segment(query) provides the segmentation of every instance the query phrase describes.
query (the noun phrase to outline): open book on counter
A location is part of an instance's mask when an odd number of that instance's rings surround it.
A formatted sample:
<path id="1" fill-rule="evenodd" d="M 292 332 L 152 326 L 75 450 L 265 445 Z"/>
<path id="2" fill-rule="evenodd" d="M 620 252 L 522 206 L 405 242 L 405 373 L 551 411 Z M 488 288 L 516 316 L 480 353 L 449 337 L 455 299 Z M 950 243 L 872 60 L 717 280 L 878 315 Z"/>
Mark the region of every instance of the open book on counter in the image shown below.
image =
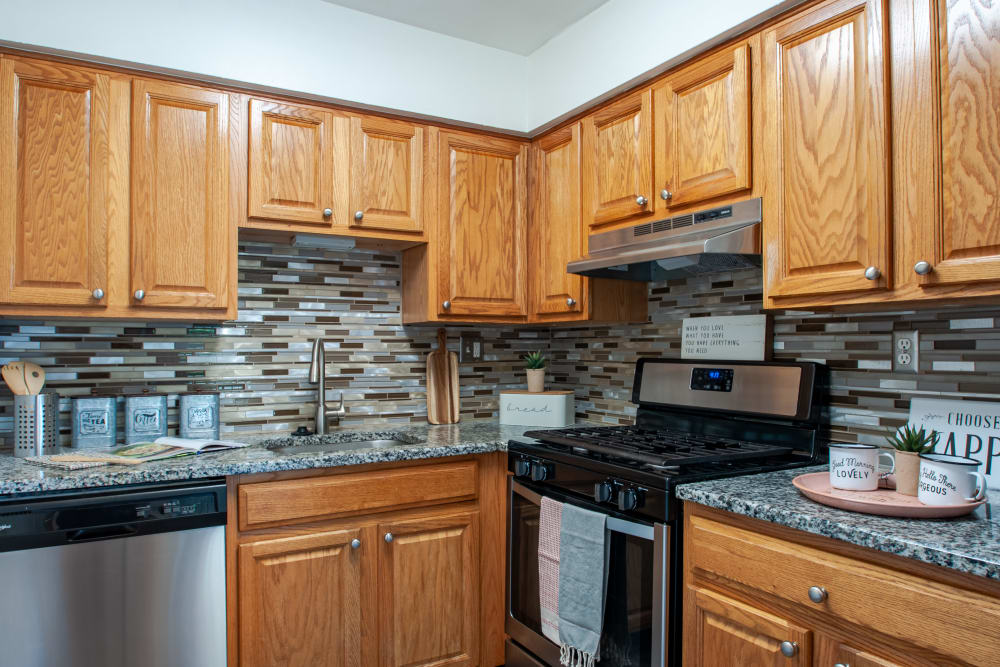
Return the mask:
<path id="1" fill-rule="evenodd" d="M 152 442 L 141 442 L 127 445 L 110 451 L 110 458 L 121 458 L 139 462 L 151 461 L 194 454 L 246 447 L 246 443 L 207 439 L 191 439 L 167 436 L 158 438 Z"/>

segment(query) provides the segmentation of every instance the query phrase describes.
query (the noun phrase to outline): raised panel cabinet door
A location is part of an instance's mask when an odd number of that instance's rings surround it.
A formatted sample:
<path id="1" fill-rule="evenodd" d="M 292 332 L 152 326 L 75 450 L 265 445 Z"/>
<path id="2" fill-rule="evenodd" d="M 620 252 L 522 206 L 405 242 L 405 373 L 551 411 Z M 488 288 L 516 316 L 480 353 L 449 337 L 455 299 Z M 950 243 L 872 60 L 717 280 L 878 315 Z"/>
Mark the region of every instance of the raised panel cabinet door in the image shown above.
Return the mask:
<path id="1" fill-rule="evenodd" d="M 931 83 L 932 91 L 927 102 L 934 110 L 935 145 L 932 150 L 936 182 L 933 190 L 940 193 L 938 205 L 925 212 L 928 227 L 922 237 L 923 254 L 916 261 L 928 263 L 927 267 L 914 265 L 922 287 L 1000 280 L 1000 111 L 1000 5 L 979 0 L 932 0 L 927 4 L 917 2 L 914 11 L 927 10 L 930 25 Z"/>
<path id="2" fill-rule="evenodd" d="M 538 314 L 578 314 L 584 311 L 586 279 L 581 275 L 567 273 L 567 263 L 586 254 L 586 241 L 580 213 L 580 125 L 574 124 L 540 139 L 533 147 L 532 234 L 530 271 L 533 296 L 533 313 Z"/>
<path id="3" fill-rule="evenodd" d="M 864 650 L 853 647 L 830 636 L 819 633 L 814 637 L 815 665 L 849 665 L 849 667 L 902 667 L 904 663 L 895 662 L 875 655 Z M 929 662 L 926 658 L 922 660 L 913 660 L 911 664 L 925 663 Z"/>
<path id="4" fill-rule="evenodd" d="M 479 664 L 480 631 L 479 512 L 469 512 L 379 524 L 379 616 L 380 662 L 383 667 L 435 665 L 474 666 Z"/>
<path id="5" fill-rule="evenodd" d="M 655 196 L 659 208 L 686 205 L 751 188 L 751 135 L 750 46 L 745 44 L 733 50 L 724 51 L 700 60 L 693 66 L 671 76 L 654 88 L 655 170 L 658 188 Z"/>
<path id="6" fill-rule="evenodd" d="M 504 316 L 527 316 L 526 282 L 526 198 L 527 144 L 518 141 L 442 131 L 439 136 L 439 206 L 442 212 L 438 224 L 438 313 L 444 315 Z"/>
<path id="7" fill-rule="evenodd" d="M 0 255 L 6 264 L 6 274 L 0 278 L 0 303 L 46 305 L 106 306 L 108 286 L 106 189 L 108 176 L 110 80 L 108 75 L 56 63 L 4 57 L 0 61 L 0 249 Z"/>
<path id="8" fill-rule="evenodd" d="M 764 32 L 764 74 L 767 118 L 764 145 L 769 152 L 764 238 L 765 265 L 765 290 L 770 297 L 882 290 L 891 286 L 891 236 L 888 103 L 889 87 L 885 52 L 888 42 L 883 0 L 839 0 L 823 3 Z"/>
<path id="9" fill-rule="evenodd" d="M 693 588 L 687 592 L 694 597 L 693 636 L 685 636 L 684 664 L 694 667 L 731 667 L 737 665 L 792 667 L 811 665 L 812 633 L 794 623 L 709 589 Z"/>
<path id="10" fill-rule="evenodd" d="M 652 90 L 645 89 L 618 101 L 582 119 L 582 139 L 583 169 L 582 186 L 585 218 L 589 226 L 594 228 L 649 213 L 654 209 L 653 197 Z"/>
<path id="11" fill-rule="evenodd" d="M 239 545 L 238 550 L 239 662 L 242 667 L 319 667 L 368 666 L 376 663 L 375 616 L 375 593 L 376 553 L 374 526 L 285 537 Z"/>
<path id="12" fill-rule="evenodd" d="M 314 225 L 320 229 L 334 225 L 334 184 L 333 117 L 331 113 L 318 109 L 290 104 L 254 99 L 250 100 L 248 183 L 248 217 Z"/>
<path id="13" fill-rule="evenodd" d="M 409 232 L 422 232 L 424 127 L 400 121 L 370 117 L 351 117 L 351 153 L 350 226 L 354 228 Z"/>
<path id="14" fill-rule="evenodd" d="M 132 216 L 131 304 L 154 307 L 226 308 L 229 295 L 229 263 L 235 260 L 228 198 L 229 170 L 229 95 L 222 92 L 166 82 L 137 79 L 133 81 L 132 134 Z"/>

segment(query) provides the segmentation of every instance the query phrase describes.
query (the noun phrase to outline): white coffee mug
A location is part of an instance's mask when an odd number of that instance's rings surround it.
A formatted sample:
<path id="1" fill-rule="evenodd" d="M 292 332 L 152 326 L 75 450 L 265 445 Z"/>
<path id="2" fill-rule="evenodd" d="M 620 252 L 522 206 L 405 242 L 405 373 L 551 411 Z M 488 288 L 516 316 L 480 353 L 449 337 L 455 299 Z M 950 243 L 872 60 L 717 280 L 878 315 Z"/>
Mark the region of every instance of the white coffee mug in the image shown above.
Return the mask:
<path id="1" fill-rule="evenodd" d="M 890 473 L 894 471 L 894 459 L 890 453 L 882 450 L 876 446 L 856 443 L 831 443 L 829 447 L 830 465 L 830 483 L 833 488 L 858 491 L 875 491 L 878 486 L 879 474 L 877 469 L 880 457 L 884 455 L 890 460 Z"/>
<path id="2" fill-rule="evenodd" d="M 927 505 L 955 505 L 983 500 L 986 494 L 987 484 L 984 474 L 977 469 L 982 464 L 974 459 L 965 457 L 942 454 L 929 453 L 920 455 L 920 468 L 918 490 L 918 500 Z"/>

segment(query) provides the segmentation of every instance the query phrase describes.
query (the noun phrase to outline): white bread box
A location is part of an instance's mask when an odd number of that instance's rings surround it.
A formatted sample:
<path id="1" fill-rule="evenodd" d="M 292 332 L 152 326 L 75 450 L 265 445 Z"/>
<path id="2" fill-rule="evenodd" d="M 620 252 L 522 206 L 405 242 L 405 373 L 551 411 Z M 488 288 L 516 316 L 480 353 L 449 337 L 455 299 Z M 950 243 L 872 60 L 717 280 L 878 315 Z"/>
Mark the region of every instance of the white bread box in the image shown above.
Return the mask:
<path id="1" fill-rule="evenodd" d="M 570 426 L 575 422 L 574 405 L 574 392 L 569 390 L 557 390 L 533 393 L 523 390 L 502 390 L 500 394 L 499 420 L 501 425 L 510 425 L 552 427 L 561 427 Z"/>

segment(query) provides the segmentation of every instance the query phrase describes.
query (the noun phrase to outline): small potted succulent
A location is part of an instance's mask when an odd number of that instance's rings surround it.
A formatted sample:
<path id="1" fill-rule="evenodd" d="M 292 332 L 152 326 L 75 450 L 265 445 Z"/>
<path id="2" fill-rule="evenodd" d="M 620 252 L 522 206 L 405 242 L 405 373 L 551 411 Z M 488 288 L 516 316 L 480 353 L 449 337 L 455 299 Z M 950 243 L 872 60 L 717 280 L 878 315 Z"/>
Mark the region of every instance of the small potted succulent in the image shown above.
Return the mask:
<path id="1" fill-rule="evenodd" d="M 530 393 L 539 393 L 544 391 L 545 374 L 546 358 L 538 351 L 527 354 L 523 357 L 526 363 L 527 386 Z"/>
<path id="2" fill-rule="evenodd" d="M 928 434 L 922 426 L 919 431 L 907 424 L 893 432 L 892 436 L 886 438 L 887 442 L 894 447 L 896 491 L 904 495 L 917 496 L 920 463 L 920 454 L 931 452 L 939 441 L 939 434 L 933 429 Z"/>

